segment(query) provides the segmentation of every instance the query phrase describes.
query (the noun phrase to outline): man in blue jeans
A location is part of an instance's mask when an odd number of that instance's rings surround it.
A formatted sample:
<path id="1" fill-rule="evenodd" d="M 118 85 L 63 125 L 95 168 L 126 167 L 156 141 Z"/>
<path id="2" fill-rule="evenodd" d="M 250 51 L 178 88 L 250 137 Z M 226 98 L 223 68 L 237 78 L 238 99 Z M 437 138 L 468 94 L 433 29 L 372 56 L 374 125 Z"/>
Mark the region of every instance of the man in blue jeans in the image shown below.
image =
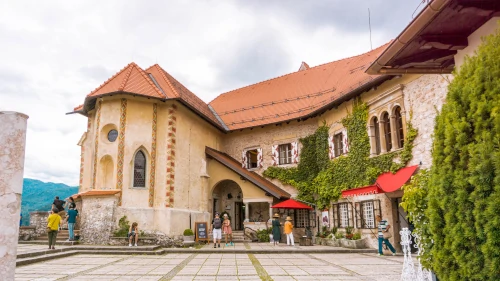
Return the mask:
<path id="1" fill-rule="evenodd" d="M 69 241 L 73 241 L 74 239 L 74 226 L 76 222 L 76 217 L 78 216 L 78 212 L 74 209 L 74 206 L 70 206 L 70 207 L 67 213 L 68 230 L 69 234 Z"/>
<path id="2" fill-rule="evenodd" d="M 378 223 L 378 244 L 379 248 L 378 252 L 379 252 L 378 256 L 383 256 L 382 247 L 382 246 L 383 241 L 395 256 L 396 251 L 388 239 L 391 237 L 389 230 L 390 228 L 390 224 L 386 221 L 388 220 L 382 220 L 381 216 L 377 214 L 376 219 Z"/>

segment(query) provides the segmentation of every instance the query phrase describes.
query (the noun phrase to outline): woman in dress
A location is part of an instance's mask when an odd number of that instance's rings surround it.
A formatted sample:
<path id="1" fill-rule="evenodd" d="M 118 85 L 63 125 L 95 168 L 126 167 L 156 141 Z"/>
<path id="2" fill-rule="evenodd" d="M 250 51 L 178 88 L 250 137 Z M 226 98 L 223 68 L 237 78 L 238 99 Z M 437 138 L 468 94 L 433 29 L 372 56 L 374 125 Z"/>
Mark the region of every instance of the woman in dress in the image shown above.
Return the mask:
<path id="1" fill-rule="evenodd" d="M 275 213 L 273 217 L 272 226 L 272 231 L 273 235 L 274 245 L 279 244 L 279 242 L 281 239 L 281 231 L 280 227 L 281 225 L 279 219 L 279 214 L 277 213 Z"/>
<path id="2" fill-rule="evenodd" d="M 225 238 L 226 246 L 234 246 L 234 244 L 232 240 L 232 232 L 231 223 L 228 217 L 228 215 L 227 213 L 223 215 L 224 220 L 223 223 L 223 231 L 225 234 Z M 229 235 L 230 242 L 228 245 L 228 237 Z"/>

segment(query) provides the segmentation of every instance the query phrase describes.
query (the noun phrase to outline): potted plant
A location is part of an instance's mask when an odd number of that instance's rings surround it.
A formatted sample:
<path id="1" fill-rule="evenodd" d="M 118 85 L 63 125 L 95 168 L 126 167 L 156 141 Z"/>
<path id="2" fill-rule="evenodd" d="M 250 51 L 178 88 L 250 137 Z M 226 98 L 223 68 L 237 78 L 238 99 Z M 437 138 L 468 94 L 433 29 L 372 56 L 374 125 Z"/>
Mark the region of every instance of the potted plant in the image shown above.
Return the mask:
<path id="1" fill-rule="evenodd" d="M 194 242 L 195 237 L 193 231 L 190 229 L 185 229 L 183 233 L 183 238 L 184 242 Z"/>
<path id="2" fill-rule="evenodd" d="M 345 237 L 347 239 L 352 239 L 353 235 L 354 235 L 353 232 L 353 228 L 351 227 L 347 227 L 345 228 L 346 232 Z"/>

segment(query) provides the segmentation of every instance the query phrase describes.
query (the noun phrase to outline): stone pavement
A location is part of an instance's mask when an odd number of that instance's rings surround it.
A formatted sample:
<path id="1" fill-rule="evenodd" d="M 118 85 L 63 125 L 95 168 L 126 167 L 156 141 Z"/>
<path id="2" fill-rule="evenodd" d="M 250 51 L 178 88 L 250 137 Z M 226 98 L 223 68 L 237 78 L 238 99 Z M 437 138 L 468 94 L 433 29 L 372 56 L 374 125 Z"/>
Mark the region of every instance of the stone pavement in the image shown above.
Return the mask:
<path id="1" fill-rule="evenodd" d="M 80 254 L 58 259 L 16 267 L 16 280 L 97 280 L 101 281 L 112 280 L 271 280 L 279 281 L 284 280 L 373 280 L 382 281 L 399 280 L 402 268 L 403 256 L 394 256 L 379 257 L 374 254 L 346 253 L 338 254 L 310 254 L 306 253 L 286 254 L 273 253 L 267 254 L 224 253 L 221 248 L 221 253 L 170 253 L 163 255 L 98 255 Z"/>

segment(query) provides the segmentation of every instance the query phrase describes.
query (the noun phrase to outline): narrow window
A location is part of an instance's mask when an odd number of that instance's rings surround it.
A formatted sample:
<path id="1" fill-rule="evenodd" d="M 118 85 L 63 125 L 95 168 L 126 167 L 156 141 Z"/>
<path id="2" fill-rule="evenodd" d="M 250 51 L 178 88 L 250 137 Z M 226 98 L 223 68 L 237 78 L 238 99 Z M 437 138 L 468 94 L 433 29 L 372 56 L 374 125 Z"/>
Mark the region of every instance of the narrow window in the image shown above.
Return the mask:
<path id="1" fill-rule="evenodd" d="M 403 121 L 401 113 L 401 107 L 397 106 L 394 112 L 395 113 L 396 129 L 398 140 L 399 149 L 400 147 L 401 149 L 404 145 L 404 138 Z"/>
<path id="2" fill-rule="evenodd" d="M 279 165 L 290 164 L 292 163 L 292 153 L 291 144 L 289 143 L 287 144 L 278 145 L 280 146 L 278 147 L 279 153 Z"/>
<path id="3" fill-rule="evenodd" d="M 375 116 L 372 120 L 372 125 L 374 129 L 375 145 L 375 149 L 376 155 L 379 155 L 381 152 L 380 133 L 378 118 L 376 117 Z"/>
<path id="4" fill-rule="evenodd" d="M 386 112 L 384 112 L 382 116 L 382 120 L 384 128 L 384 133 L 386 146 L 387 152 L 391 151 L 392 149 L 391 130 L 389 114 Z"/>
<path id="5" fill-rule="evenodd" d="M 362 202 L 362 204 L 363 218 L 366 225 L 363 226 L 363 228 L 375 228 L 375 224 L 374 207 L 373 201 L 365 201 L 367 202 Z"/>
<path id="6" fill-rule="evenodd" d="M 342 203 L 340 204 L 339 205 L 340 228 L 344 228 L 349 226 L 349 222 L 348 207 L 348 203 Z"/>
<path id="7" fill-rule="evenodd" d="M 138 151 L 135 156 L 134 161 L 134 173 L 133 186 L 136 187 L 146 187 L 146 159 L 145 155 L 142 151 Z"/>
<path id="8" fill-rule="evenodd" d="M 309 212 L 308 210 L 300 209 L 296 209 L 295 212 L 294 216 L 295 220 L 294 227 L 299 228 L 305 228 L 307 225 L 308 216 Z"/>
<path id="9" fill-rule="evenodd" d="M 343 134 L 341 133 L 339 133 L 334 135 L 334 143 L 335 153 L 335 157 L 337 157 L 343 154 L 344 153 L 343 140 Z"/>
<path id="10" fill-rule="evenodd" d="M 247 153 L 247 168 L 250 169 L 257 168 L 257 165 L 258 153 L 257 149 L 252 149 L 254 150 L 248 150 Z"/>

